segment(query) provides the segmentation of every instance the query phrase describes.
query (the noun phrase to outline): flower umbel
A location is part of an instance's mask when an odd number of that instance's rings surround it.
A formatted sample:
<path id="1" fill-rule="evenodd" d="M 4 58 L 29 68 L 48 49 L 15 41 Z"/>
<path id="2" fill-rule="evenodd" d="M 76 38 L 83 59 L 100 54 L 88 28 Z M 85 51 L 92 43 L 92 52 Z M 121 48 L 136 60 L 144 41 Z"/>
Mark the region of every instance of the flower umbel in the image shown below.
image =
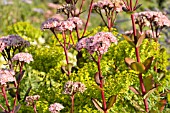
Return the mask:
<path id="1" fill-rule="evenodd" d="M 82 93 L 86 90 L 85 85 L 80 82 L 67 81 L 69 82 L 65 83 L 64 88 L 64 92 L 62 93 L 71 95 L 76 93 L 77 92 L 81 92 Z"/>
<path id="2" fill-rule="evenodd" d="M 1 70 L 0 71 L 0 85 L 6 85 L 7 82 L 11 82 L 16 81 L 15 76 L 14 78 L 15 72 L 12 70 L 3 69 Z"/>
<path id="3" fill-rule="evenodd" d="M 113 43 L 117 44 L 117 40 L 115 36 L 113 36 L 113 34 L 109 32 L 100 32 L 96 34 L 96 35 L 89 38 L 84 38 L 79 41 L 76 46 L 77 50 L 79 51 L 83 48 L 87 49 L 90 54 L 93 54 L 95 52 L 100 52 L 98 53 L 102 54 L 106 53 L 112 42 L 115 42 Z"/>
<path id="4" fill-rule="evenodd" d="M 51 104 L 49 108 L 49 111 L 52 113 L 59 113 L 60 110 L 64 109 L 64 106 L 62 104 L 58 103 L 53 103 L 55 104 Z"/>
<path id="5" fill-rule="evenodd" d="M 35 101 L 36 101 L 41 97 L 39 95 L 35 95 L 33 96 L 27 96 L 25 101 L 27 102 L 27 106 L 32 106 L 33 105 Z"/>
<path id="6" fill-rule="evenodd" d="M 28 53 L 22 53 L 24 52 L 15 54 L 13 58 L 12 59 L 13 61 L 17 61 L 29 63 L 32 61 L 33 61 L 32 55 Z"/>
<path id="7" fill-rule="evenodd" d="M 7 35 L 9 36 L 4 36 L 0 38 L 0 52 L 2 52 L 5 48 L 10 47 L 17 48 L 21 48 L 22 47 L 23 48 L 31 45 L 30 44 L 30 43 L 19 36 L 17 35 Z"/>

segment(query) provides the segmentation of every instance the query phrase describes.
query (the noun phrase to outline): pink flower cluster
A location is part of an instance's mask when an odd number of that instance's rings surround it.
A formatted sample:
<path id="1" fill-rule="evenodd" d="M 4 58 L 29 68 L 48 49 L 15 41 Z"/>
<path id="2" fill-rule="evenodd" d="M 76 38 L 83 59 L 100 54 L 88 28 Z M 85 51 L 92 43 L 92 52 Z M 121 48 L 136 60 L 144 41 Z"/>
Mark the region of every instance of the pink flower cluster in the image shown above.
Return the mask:
<path id="1" fill-rule="evenodd" d="M 148 26 L 151 24 L 153 24 L 157 27 L 158 27 L 162 28 L 166 26 L 166 27 L 170 27 L 170 21 L 166 15 L 161 12 L 149 11 L 145 11 L 143 12 L 135 13 L 134 16 L 135 16 L 136 24 L 142 24 Z"/>
<path id="2" fill-rule="evenodd" d="M 62 104 L 58 103 L 53 103 L 55 104 L 51 104 L 49 108 L 49 111 L 52 113 L 59 113 L 60 110 L 64 109 L 64 106 Z"/>
<path id="3" fill-rule="evenodd" d="M 17 35 L 7 35 L 9 36 L 4 36 L 0 38 L 0 52 L 2 52 L 5 48 L 10 47 L 25 47 L 30 46 L 30 43 L 19 36 Z"/>
<path id="4" fill-rule="evenodd" d="M 67 30 L 72 31 L 75 27 L 84 24 L 81 22 L 83 21 L 79 19 L 81 18 L 75 17 L 71 17 L 66 20 L 64 21 L 59 21 L 58 19 L 54 18 L 49 19 L 42 24 L 41 28 L 42 30 L 47 29 L 55 29 L 57 31 L 62 31 L 60 32 L 65 31 Z"/>
<path id="5" fill-rule="evenodd" d="M 113 43 L 117 44 L 117 40 L 115 36 L 113 36 L 113 34 L 109 32 L 100 32 L 96 34 L 96 35 L 89 38 L 84 38 L 79 41 L 76 46 L 76 49 L 79 51 L 83 48 L 87 49 L 90 54 L 93 54 L 95 52 L 100 52 L 98 53 L 102 54 L 106 53 L 112 42 L 115 42 Z"/>
<path id="6" fill-rule="evenodd" d="M 85 85 L 80 82 L 78 82 L 68 81 L 64 86 L 64 92 L 62 93 L 71 95 L 77 92 L 79 92 L 83 93 L 86 89 Z"/>
<path id="7" fill-rule="evenodd" d="M 34 102 L 35 101 L 39 100 L 40 96 L 39 95 L 35 95 L 33 96 L 27 96 L 25 101 L 27 102 L 27 106 L 32 106 Z"/>
<path id="8" fill-rule="evenodd" d="M 11 70 L 4 69 L 0 70 L 0 84 L 2 85 L 6 85 L 7 82 L 11 82 L 16 81 L 15 76 L 14 78 L 15 72 L 12 70 Z"/>
<path id="9" fill-rule="evenodd" d="M 17 61 L 29 63 L 32 61 L 33 61 L 32 55 L 28 53 L 24 53 L 23 52 L 15 54 L 13 58 L 12 59 L 13 61 Z"/>
<path id="10" fill-rule="evenodd" d="M 123 11 L 122 10 L 122 6 L 123 8 L 124 4 L 122 0 L 112 0 L 114 1 L 108 0 L 101 0 L 92 4 L 92 8 L 95 9 L 99 8 L 100 9 L 104 9 L 108 8 L 109 9 L 113 9 L 117 12 Z"/>

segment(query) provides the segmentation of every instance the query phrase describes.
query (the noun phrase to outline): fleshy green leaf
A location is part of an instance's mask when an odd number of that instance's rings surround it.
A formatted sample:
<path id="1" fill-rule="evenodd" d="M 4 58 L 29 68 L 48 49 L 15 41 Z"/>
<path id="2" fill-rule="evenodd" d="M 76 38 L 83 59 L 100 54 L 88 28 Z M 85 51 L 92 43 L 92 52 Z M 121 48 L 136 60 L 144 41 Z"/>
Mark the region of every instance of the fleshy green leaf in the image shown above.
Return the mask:
<path id="1" fill-rule="evenodd" d="M 100 84 L 99 72 L 96 72 L 94 78 L 97 85 L 101 85 Z"/>
<path id="2" fill-rule="evenodd" d="M 97 101 L 98 100 L 93 98 L 91 99 L 94 105 L 99 111 L 104 112 L 104 111 L 99 104 L 99 102 Z"/>
<path id="3" fill-rule="evenodd" d="M 134 62 L 136 61 L 130 58 L 127 58 L 126 56 L 125 60 L 126 64 L 130 65 L 129 66 Z"/>
<path id="4" fill-rule="evenodd" d="M 145 99 L 149 97 L 156 89 L 157 88 L 154 88 L 152 89 L 146 93 L 143 97 Z"/>
<path id="5" fill-rule="evenodd" d="M 116 101 L 117 97 L 117 95 L 113 95 L 111 96 L 110 96 L 107 102 L 107 110 L 108 110 L 113 106 Z"/>
<path id="6" fill-rule="evenodd" d="M 147 71 L 151 66 L 153 59 L 153 57 L 150 57 L 146 59 L 143 64 L 145 67 L 145 71 Z"/>
<path id="7" fill-rule="evenodd" d="M 139 35 L 141 36 L 139 37 L 137 42 L 136 47 L 140 47 L 140 46 L 142 43 L 145 37 L 145 34 L 141 34 L 143 35 Z"/>
<path id="8" fill-rule="evenodd" d="M 140 73 L 144 72 L 145 71 L 145 67 L 142 63 L 138 62 L 134 62 L 130 65 L 131 69 L 132 69 Z"/>
<path id="9" fill-rule="evenodd" d="M 153 76 L 151 75 L 148 76 L 143 79 L 144 83 L 144 84 L 146 91 L 147 92 L 153 88 L 154 86 Z"/>
<path id="10" fill-rule="evenodd" d="M 123 34 L 123 38 L 132 46 L 135 47 L 135 45 L 134 41 L 129 38 L 128 36 L 124 35 Z"/>

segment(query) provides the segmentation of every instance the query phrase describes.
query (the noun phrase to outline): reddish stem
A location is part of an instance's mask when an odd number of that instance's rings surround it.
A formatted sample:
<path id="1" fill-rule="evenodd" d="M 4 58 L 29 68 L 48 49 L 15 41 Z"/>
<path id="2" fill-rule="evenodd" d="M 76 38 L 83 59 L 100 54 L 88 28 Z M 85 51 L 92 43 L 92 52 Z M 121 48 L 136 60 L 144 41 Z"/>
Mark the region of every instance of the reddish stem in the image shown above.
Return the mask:
<path id="1" fill-rule="evenodd" d="M 1 107 L 3 111 L 6 112 L 7 112 L 5 108 L 0 104 L 0 109 Z"/>
<path id="2" fill-rule="evenodd" d="M 78 18 L 80 16 L 82 9 L 83 5 L 85 0 L 82 0 L 82 1 L 79 11 Z"/>
<path id="3" fill-rule="evenodd" d="M 72 106 L 71 104 L 71 109 L 70 113 L 74 113 L 74 95 L 73 93 L 70 97 L 71 98 Z"/>
<path id="4" fill-rule="evenodd" d="M 5 89 L 5 86 L 2 86 L 1 89 L 3 94 L 4 100 L 5 98 L 6 105 L 8 109 L 9 113 L 10 112 L 10 108 L 7 97 Z"/>
<path id="5" fill-rule="evenodd" d="M 97 64 L 98 66 L 99 75 L 100 83 L 100 88 L 103 88 L 103 79 L 100 65 L 100 61 L 102 57 L 102 55 L 99 55 Z M 103 107 L 104 113 L 107 113 L 107 109 L 106 102 L 104 94 L 104 90 L 101 90 L 101 94 L 103 102 Z"/>
<path id="6" fill-rule="evenodd" d="M 92 5 L 94 0 L 91 0 L 90 6 L 88 14 L 88 16 L 85 26 L 84 31 L 82 35 L 82 37 L 83 37 L 86 31 L 90 17 L 92 10 Z"/>
<path id="7" fill-rule="evenodd" d="M 66 59 L 67 66 L 69 64 L 68 53 L 68 51 L 66 45 L 66 36 L 64 31 L 63 30 L 62 34 L 64 41 L 64 46 L 63 47 Z M 68 71 L 68 77 L 70 75 L 70 71 Z"/>
<path id="8" fill-rule="evenodd" d="M 140 85 L 143 97 L 146 93 L 146 92 L 144 84 L 142 77 L 142 73 L 140 73 L 138 77 L 139 77 Z M 134 18 L 134 16 L 132 13 L 131 18 L 132 22 L 133 32 L 135 40 L 135 45 L 137 42 L 137 38 L 136 35 L 137 37 L 135 24 Z M 139 47 L 135 47 L 135 51 L 137 60 L 137 62 L 140 62 L 140 56 L 139 51 Z M 145 111 L 148 112 L 149 112 L 149 110 L 147 98 L 145 99 L 143 99 L 145 107 Z M 131 0 L 129 1 L 133 2 Z"/>
<path id="9" fill-rule="evenodd" d="M 36 105 L 33 101 L 33 108 L 35 113 L 37 113 L 36 106 Z"/>

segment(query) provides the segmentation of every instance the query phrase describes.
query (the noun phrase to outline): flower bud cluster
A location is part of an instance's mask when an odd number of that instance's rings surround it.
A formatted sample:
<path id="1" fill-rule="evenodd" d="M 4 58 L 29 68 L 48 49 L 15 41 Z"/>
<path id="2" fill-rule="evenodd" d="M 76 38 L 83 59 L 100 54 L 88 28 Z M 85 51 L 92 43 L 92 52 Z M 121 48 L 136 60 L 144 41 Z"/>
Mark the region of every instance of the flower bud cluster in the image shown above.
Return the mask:
<path id="1" fill-rule="evenodd" d="M 27 96 L 25 101 L 27 102 L 27 106 L 31 106 L 35 103 L 33 102 L 39 100 L 40 96 L 39 95 L 36 95 L 32 96 Z"/>
<path id="2" fill-rule="evenodd" d="M 15 76 L 14 78 L 15 72 L 12 70 L 3 69 L 1 70 L 0 71 L 0 85 L 6 85 L 7 82 L 11 82 L 16 81 Z"/>
<path id="3" fill-rule="evenodd" d="M 80 21 L 80 18 L 76 17 L 75 17 L 71 17 L 66 20 L 64 21 L 59 21 L 59 20 L 55 18 L 51 18 L 44 22 L 41 27 L 42 30 L 47 29 L 55 29 L 57 31 L 64 32 L 62 31 L 67 31 L 67 30 L 71 31 L 78 25 L 82 25 L 83 24 L 81 19 Z"/>
<path id="4" fill-rule="evenodd" d="M 64 109 L 64 106 L 62 104 L 58 103 L 53 103 L 55 104 L 51 104 L 49 108 L 49 111 L 52 113 L 59 113 L 60 110 Z"/>
<path id="5" fill-rule="evenodd" d="M 78 82 L 68 81 L 64 86 L 64 92 L 62 93 L 71 95 L 77 92 L 79 92 L 83 93 L 86 89 L 85 85 L 80 82 Z"/>
<path id="6" fill-rule="evenodd" d="M 149 26 L 152 24 L 152 25 L 156 26 L 156 28 L 170 27 L 170 21 L 167 17 L 166 15 L 161 12 L 149 11 L 145 11 L 143 12 L 136 13 L 134 14 L 135 18 L 136 24 L 142 25 Z"/>
<path id="7" fill-rule="evenodd" d="M 32 55 L 28 53 L 24 53 L 23 52 L 15 54 L 13 58 L 12 59 L 13 61 L 17 61 L 29 63 L 32 61 L 33 61 Z"/>
<path id="8" fill-rule="evenodd" d="M 7 35 L 9 36 L 4 36 L 0 38 L 0 52 L 2 52 L 5 48 L 10 47 L 17 48 L 21 47 L 25 47 L 30 46 L 30 43 L 19 36 L 17 35 Z"/>
<path id="9" fill-rule="evenodd" d="M 82 48 L 88 49 L 86 50 L 91 54 L 93 54 L 95 52 L 100 52 L 98 53 L 102 54 L 106 53 L 112 42 L 115 42 L 113 43 L 117 44 L 117 40 L 115 36 L 113 36 L 113 34 L 109 32 L 100 32 L 95 35 L 89 38 L 84 38 L 79 41 L 76 46 L 76 48 L 79 52 Z"/>
<path id="10" fill-rule="evenodd" d="M 115 10 L 117 12 L 121 12 L 122 10 L 122 8 L 124 5 L 123 1 L 119 0 L 111 0 L 113 1 L 109 0 L 100 0 L 100 1 L 93 3 L 92 6 L 93 9 L 102 9 Z"/>

